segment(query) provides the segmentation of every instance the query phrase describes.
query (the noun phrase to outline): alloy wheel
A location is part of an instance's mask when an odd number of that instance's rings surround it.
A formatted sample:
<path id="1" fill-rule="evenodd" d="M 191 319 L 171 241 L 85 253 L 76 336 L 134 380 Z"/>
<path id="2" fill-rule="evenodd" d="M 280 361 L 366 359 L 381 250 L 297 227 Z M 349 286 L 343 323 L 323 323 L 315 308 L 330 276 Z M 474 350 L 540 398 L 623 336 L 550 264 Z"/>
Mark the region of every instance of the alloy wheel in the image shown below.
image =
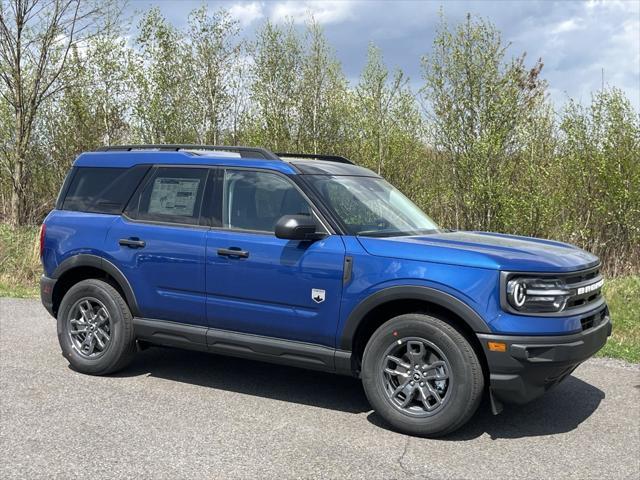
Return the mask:
<path id="1" fill-rule="evenodd" d="M 380 369 L 380 376 L 387 398 L 394 407 L 405 414 L 418 417 L 424 417 L 433 415 L 442 409 L 451 396 L 451 384 L 452 380 L 451 371 L 448 360 L 439 348 L 426 339 L 417 337 L 410 337 L 396 340 L 387 350 L 383 356 Z"/>
<path id="2" fill-rule="evenodd" d="M 79 300 L 72 306 L 68 319 L 68 332 L 72 345 L 77 352 L 84 357 L 93 359 L 102 356 L 110 346 L 112 334 L 112 329 L 111 318 L 104 304 L 98 299 L 91 297 L 86 297 Z"/>

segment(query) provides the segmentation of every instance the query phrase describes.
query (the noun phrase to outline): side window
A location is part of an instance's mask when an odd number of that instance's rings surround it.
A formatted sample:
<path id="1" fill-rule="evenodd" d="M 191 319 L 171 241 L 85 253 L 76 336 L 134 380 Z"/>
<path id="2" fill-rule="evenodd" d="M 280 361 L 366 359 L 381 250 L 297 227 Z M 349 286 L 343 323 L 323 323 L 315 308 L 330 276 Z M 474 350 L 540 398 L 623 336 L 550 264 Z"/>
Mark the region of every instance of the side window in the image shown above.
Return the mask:
<path id="1" fill-rule="evenodd" d="M 142 190 L 136 195 L 127 209 L 127 214 L 133 219 L 183 224 L 198 224 L 203 194 L 207 177 L 208 169 L 200 168 L 158 167 Z"/>
<path id="2" fill-rule="evenodd" d="M 139 183 L 150 167 L 142 165 L 130 168 L 86 167 L 79 167 L 73 176 L 62 205 L 62 209 L 95 213 L 120 214 Z"/>
<path id="3" fill-rule="evenodd" d="M 278 175 L 272 173 L 237 170 L 226 170 L 224 175 L 223 188 L 223 227 L 227 228 L 274 233 L 276 222 L 284 215 L 311 215 L 311 208 L 305 199 L 290 181 Z"/>

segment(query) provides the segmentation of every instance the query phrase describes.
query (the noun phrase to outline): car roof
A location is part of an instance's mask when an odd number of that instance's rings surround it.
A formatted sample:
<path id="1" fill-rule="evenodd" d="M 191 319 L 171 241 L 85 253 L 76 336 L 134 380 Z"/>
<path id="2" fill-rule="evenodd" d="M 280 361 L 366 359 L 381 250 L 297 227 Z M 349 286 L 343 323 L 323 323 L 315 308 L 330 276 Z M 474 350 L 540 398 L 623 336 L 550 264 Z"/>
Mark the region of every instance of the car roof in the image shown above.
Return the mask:
<path id="1" fill-rule="evenodd" d="M 291 175 L 299 174 L 320 175 L 330 175 L 379 176 L 368 169 L 350 164 L 319 160 L 297 159 L 285 159 L 277 160 L 261 158 L 253 158 L 239 157 L 233 153 L 182 150 L 176 151 L 133 150 L 128 151 L 104 151 L 86 152 L 79 155 L 73 165 L 77 167 L 98 167 L 127 168 L 137 165 L 143 164 L 201 166 L 231 166 L 272 170 Z"/>

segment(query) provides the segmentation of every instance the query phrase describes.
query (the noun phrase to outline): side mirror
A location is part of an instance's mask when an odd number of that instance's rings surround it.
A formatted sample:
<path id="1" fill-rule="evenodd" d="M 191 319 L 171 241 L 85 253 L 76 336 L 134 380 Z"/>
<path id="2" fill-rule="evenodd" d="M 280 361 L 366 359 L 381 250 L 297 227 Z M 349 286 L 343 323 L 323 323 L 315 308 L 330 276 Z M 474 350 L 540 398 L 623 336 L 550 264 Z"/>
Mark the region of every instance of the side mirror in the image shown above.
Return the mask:
<path id="1" fill-rule="evenodd" d="M 291 240 L 317 240 L 324 237 L 325 234 L 316 232 L 317 228 L 317 224 L 312 217 L 304 215 L 285 215 L 278 220 L 275 227 L 275 234 L 277 238 Z"/>

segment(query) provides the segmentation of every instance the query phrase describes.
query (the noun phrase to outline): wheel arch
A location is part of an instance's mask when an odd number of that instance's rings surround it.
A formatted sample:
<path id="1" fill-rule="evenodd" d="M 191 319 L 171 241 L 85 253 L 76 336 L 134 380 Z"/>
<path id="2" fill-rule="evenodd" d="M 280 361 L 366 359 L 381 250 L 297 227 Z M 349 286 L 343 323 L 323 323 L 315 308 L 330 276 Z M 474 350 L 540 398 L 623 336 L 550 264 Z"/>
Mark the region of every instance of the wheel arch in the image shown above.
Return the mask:
<path id="1" fill-rule="evenodd" d="M 94 278 L 103 279 L 112 285 L 124 298 L 133 316 L 139 316 L 139 310 L 134 291 L 125 275 L 113 263 L 102 257 L 91 254 L 78 254 L 64 260 L 53 272 L 52 279 L 56 280 L 52 293 L 53 311 L 55 316 L 62 299 L 65 293 L 74 285 L 80 281 L 90 278 Z"/>
<path id="2" fill-rule="evenodd" d="M 451 324 L 463 334 L 476 351 L 484 368 L 487 363 L 476 333 L 487 333 L 491 331 L 489 327 L 479 314 L 465 303 L 450 294 L 429 287 L 417 286 L 394 286 L 379 291 L 366 298 L 357 305 L 346 320 L 339 343 L 339 349 L 351 352 L 351 368 L 354 373 L 359 372 L 364 348 L 368 340 L 376 329 L 387 321 L 396 316 L 407 313 L 424 313 L 439 317 Z"/>

